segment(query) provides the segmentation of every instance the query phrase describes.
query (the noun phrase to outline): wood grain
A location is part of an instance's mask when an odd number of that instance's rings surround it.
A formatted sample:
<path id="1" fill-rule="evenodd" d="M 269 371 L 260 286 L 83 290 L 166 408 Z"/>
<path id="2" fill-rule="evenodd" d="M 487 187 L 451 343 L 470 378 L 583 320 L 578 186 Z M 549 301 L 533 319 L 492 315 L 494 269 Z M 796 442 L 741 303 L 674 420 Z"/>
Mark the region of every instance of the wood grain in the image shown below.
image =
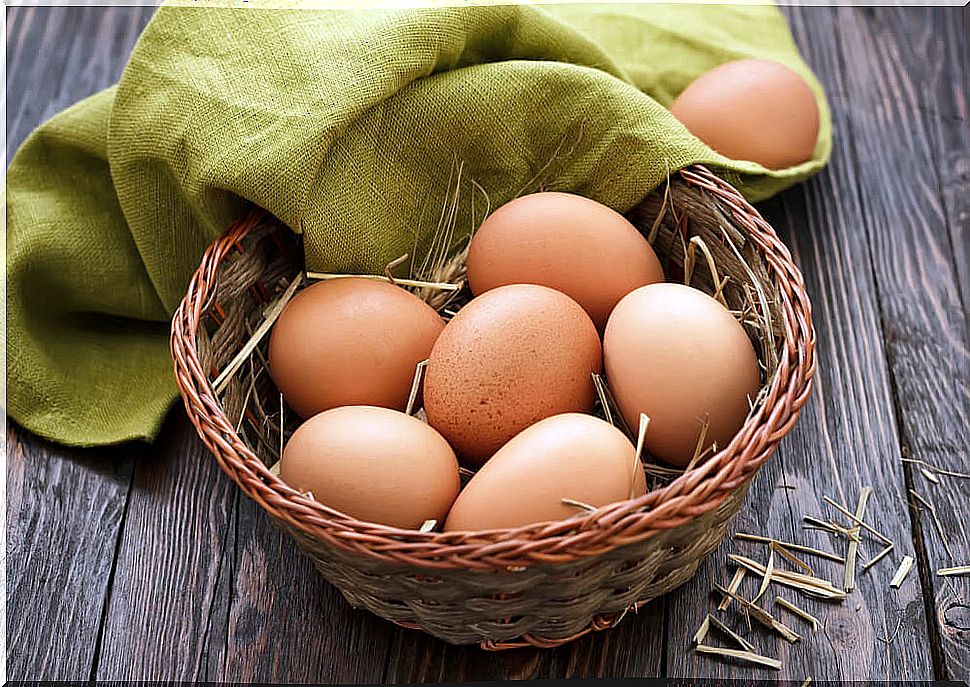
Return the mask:
<path id="1" fill-rule="evenodd" d="M 940 132 L 944 117 L 957 119 L 950 128 L 961 131 L 965 145 L 968 120 L 959 121 L 954 79 L 965 72 L 939 41 L 943 23 L 958 25 L 963 10 L 939 10 L 937 23 L 926 8 L 887 8 L 874 18 L 858 8 L 842 8 L 837 32 L 845 55 L 845 82 L 851 94 L 847 134 L 854 140 L 858 184 L 864 211 L 860 228 L 864 230 L 870 249 L 904 455 L 952 470 L 970 473 L 970 342 L 967 335 L 967 317 L 954 260 L 950 231 L 961 232 L 953 214 L 968 211 L 967 198 L 954 196 L 955 187 L 968 188 L 957 167 L 967 164 L 967 148 L 948 148 L 959 140 L 943 141 Z M 970 561 L 970 530 L 965 513 L 970 499 L 970 481 L 941 477 L 940 485 L 926 479 L 915 465 L 907 467 L 908 485 L 935 505 L 943 528 L 940 533 L 925 508 L 914 509 L 924 570 L 932 592 L 931 617 L 940 629 L 943 677 L 970 678 L 970 634 L 952 619 L 970 610 L 970 578 L 937 579 L 935 569 Z M 961 45 L 955 35 L 950 45 Z"/>
<path id="2" fill-rule="evenodd" d="M 215 595 L 229 527 L 229 511 L 235 500 L 235 488 L 188 426 L 180 412 L 171 417 L 151 451 L 137 465 L 117 557 L 110 604 L 106 610 L 100 659 L 96 679 L 107 681 L 165 680 L 191 682 L 204 679 L 210 624 L 219 620 L 213 613 Z"/>
<path id="3" fill-rule="evenodd" d="M 970 105 L 968 101 L 968 86 L 970 79 L 970 12 L 966 6 L 961 9 L 931 13 L 930 20 L 942 66 L 936 82 L 935 94 L 939 108 L 939 116 L 929 122 L 940 180 L 944 213 L 951 240 L 954 265 L 958 279 L 964 313 L 970 304 Z"/>
<path id="4" fill-rule="evenodd" d="M 213 662 L 212 680 L 234 682 L 379 683 L 382 679 L 391 638 L 396 630 L 392 625 L 364 611 L 356 611 L 318 574 L 289 537 L 272 525 L 264 512 L 248 499 L 240 498 L 237 508 L 235 577 L 226 579 L 230 601 L 222 658 Z"/>
<path id="5" fill-rule="evenodd" d="M 124 517 L 134 464 L 140 447 L 88 452 L 56 447 L 8 423 L 7 434 L 7 669 L 10 680 L 87 680 L 97 657 L 102 617 L 109 593 L 120 526 Z M 71 641 L 50 641 L 54 637 Z"/>

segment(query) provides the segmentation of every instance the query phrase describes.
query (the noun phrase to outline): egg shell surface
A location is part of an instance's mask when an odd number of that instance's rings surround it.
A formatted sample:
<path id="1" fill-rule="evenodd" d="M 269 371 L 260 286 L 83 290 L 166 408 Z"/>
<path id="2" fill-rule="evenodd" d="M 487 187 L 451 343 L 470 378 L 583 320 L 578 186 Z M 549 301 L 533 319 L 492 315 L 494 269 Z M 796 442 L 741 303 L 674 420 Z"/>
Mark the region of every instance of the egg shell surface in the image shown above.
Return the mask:
<path id="1" fill-rule="evenodd" d="M 565 497 L 597 508 L 644 494 L 646 489 L 643 465 L 636 457 L 635 447 L 623 433 L 608 423 L 590 415 L 570 413 L 547 418 L 525 429 L 499 450 L 470 480 L 452 507 L 445 524 L 445 531 L 472 531 L 518 527 L 538 522 L 562 520 L 576 515 L 582 511 L 561 501 Z"/>
<path id="2" fill-rule="evenodd" d="M 465 463 L 477 467 L 523 429 L 545 418 L 565 412 L 582 412 L 591 409 L 596 397 L 591 375 L 602 370 L 602 353 L 598 333 L 584 310 L 569 297 L 548 287 L 516 284 L 493 289 L 467 303 L 445 328 L 432 349 L 424 382 L 424 409 L 430 424 L 441 432 Z"/>
<path id="3" fill-rule="evenodd" d="M 443 320 L 432 308 L 411 293 L 386 281 L 355 277 L 347 277 L 315 283 L 301 291 L 289 302 L 273 327 L 269 347 L 269 364 L 272 377 L 290 408 L 304 418 L 334 407 L 350 405 L 371 405 L 404 410 L 418 363 L 426 359 L 444 326 Z"/>
<path id="4" fill-rule="evenodd" d="M 804 163 L 812 158 L 818 137 L 820 116 L 816 99 L 805 80 L 791 69 L 774 61 L 749 59 L 725 63 L 704 74 L 690 84 L 671 105 L 671 112 L 688 130 L 717 152 L 732 159 L 753 161 L 769 169 L 783 169 Z"/>
<path id="5" fill-rule="evenodd" d="M 400 528 L 417 529 L 428 520 L 442 521 L 461 488 L 457 460 L 451 448 L 439 433 L 418 419 L 390 409 L 365 406 L 349 406 L 332 409 L 311 417 L 295 431 L 286 445 L 280 465 L 280 478 L 298 492 L 312 492 L 314 499 L 331 508 L 358 519 Z"/>
<path id="6" fill-rule="evenodd" d="M 622 297 L 639 286 L 664 280 L 662 268 L 651 246 L 635 227 L 620 214 L 607 206 L 578 195 L 556 192 L 542 192 L 519 197 L 500 207 L 485 220 L 473 236 L 467 258 L 467 275 L 472 292 L 477 295 L 500 286 L 519 283 L 543 285 L 565 293 L 582 306 L 600 331 L 605 327 L 609 314 Z"/>
<path id="7" fill-rule="evenodd" d="M 645 438 L 645 447 L 657 457 L 673 465 L 684 466 L 692 459 L 706 417 L 709 423 L 704 447 L 714 444 L 723 449 L 742 426 L 760 386 L 760 371 L 753 345 L 739 322 L 717 301 L 699 290 L 679 284 L 665 283 L 645 286 L 631 293 L 619 303 L 611 316 L 604 335 L 604 364 L 610 389 L 629 427 L 638 429 L 640 412 L 651 418 Z"/>

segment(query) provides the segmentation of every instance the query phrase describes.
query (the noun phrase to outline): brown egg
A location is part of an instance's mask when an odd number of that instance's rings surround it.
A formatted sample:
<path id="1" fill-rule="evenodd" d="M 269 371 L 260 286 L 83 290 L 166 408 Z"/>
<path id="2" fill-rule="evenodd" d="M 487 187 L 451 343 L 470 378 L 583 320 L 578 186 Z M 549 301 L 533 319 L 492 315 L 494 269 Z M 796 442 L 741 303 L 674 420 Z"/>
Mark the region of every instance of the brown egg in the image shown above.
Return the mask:
<path id="1" fill-rule="evenodd" d="M 294 432 L 285 448 L 280 465 L 280 479 L 299 492 L 312 492 L 314 499 L 331 508 L 358 519 L 401 528 L 418 529 L 427 520 L 442 520 L 459 492 L 460 482 L 457 460 L 447 442 L 433 429 L 416 418 L 385 408 L 362 406 L 333 408 L 309 419 Z"/>
<path id="2" fill-rule="evenodd" d="M 483 222 L 471 241 L 467 259 L 467 275 L 472 292 L 477 295 L 500 286 L 519 283 L 543 285 L 565 293 L 584 308 L 600 331 L 605 327 L 609 314 L 622 297 L 639 286 L 664 280 L 662 268 L 651 246 L 634 226 L 611 208 L 584 197 L 567 193 L 543 192 L 520 197 L 500 207 Z"/>
<path id="3" fill-rule="evenodd" d="M 618 304 L 609 321 L 604 336 L 604 360 L 609 386 L 629 426 L 636 431 L 641 411 L 651 418 L 644 444 L 649 451 L 666 462 L 680 466 L 686 465 L 694 455 L 705 418 L 709 421 L 705 447 L 715 442 L 719 448 L 725 447 L 742 425 L 759 390 L 760 376 L 758 362 L 751 342 L 740 324 L 721 304 L 701 291 L 679 284 L 666 283 L 645 286 L 631 293 Z"/>
<path id="4" fill-rule="evenodd" d="M 560 520 L 577 515 L 579 509 L 561 502 L 565 498 L 598 507 L 644 495 L 646 488 L 643 466 L 636 456 L 634 447 L 623 433 L 608 423 L 589 415 L 571 413 L 553 416 L 527 428 L 502 447 L 476 474 L 459 495 L 447 517 L 444 530 L 467 531 L 517 527 L 537 522 Z"/>
<path id="5" fill-rule="evenodd" d="M 411 293 L 384 281 L 353 277 L 319 282 L 305 289 L 289 302 L 274 326 L 269 345 L 269 364 L 273 379 L 288 405 L 300 416 L 306 418 L 327 409 L 347 405 L 371 405 L 403 410 L 406 405 L 417 364 L 426 359 L 445 324 L 432 308 Z"/>
<path id="6" fill-rule="evenodd" d="M 756 162 L 769 169 L 781 169 L 804 163 L 812 158 L 819 131 L 819 112 L 815 96 L 803 78 L 785 66 L 772 61 L 748 59 L 722 64 L 696 79 L 680 94 L 671 106 L 671 112 L 688 130 L 716 151 L 729 158 Z"/>
<path id="7" fill-rule="evenodd" d="M 580 412 L 592 408 L 595 392 L 590 374 L 600 371 L 602 362 L 600 343 L 595 327 L 581 307 L 561 292 L 537 285 L 510 285 L 491 290 L 467 304 L 449 323 L 432 349 L 424 384 L 424 407 L 429 423 L 443 435 L 467 464 L 479 465 L 524 428 L 544 418 L 564 412 Z"/>

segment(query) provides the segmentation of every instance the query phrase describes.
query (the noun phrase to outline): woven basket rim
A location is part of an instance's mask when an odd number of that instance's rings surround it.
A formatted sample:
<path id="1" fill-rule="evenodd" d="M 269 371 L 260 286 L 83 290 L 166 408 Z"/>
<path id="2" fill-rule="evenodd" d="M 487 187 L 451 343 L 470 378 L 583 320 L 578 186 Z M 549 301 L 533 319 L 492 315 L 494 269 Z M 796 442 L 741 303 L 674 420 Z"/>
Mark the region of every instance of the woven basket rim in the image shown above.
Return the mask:
<path id="1" fill-rule="evenodd" d="M 815 334 L 803 279 L 790 254 L 773 229 L 736 189 L 699 164 L 676 172 L 687 183 L 714 195 L 730 212 L 765 258 L 767 267 L 779 284 L 780 309 L 784 320 L 784 338 L 779 351 L 779 363 L 760 404 L 727 446 L 667 485 L 632 500 L 618 502 L 559 521 L 536 523 L 521 527 L 470 532 L 418 532 L 354 519 L 296 491 L 267 468 L 229 421 L 200 362 L 196 334 L 223 262 L 264 219 L 266 212 L 255 207 L 206 250 L 172 321 L 171 347 L 177 383 L 190 419 L 222 467 L 244 492 L 275 517 L 311 537 L 322 538 L 343 549 L 407 567 L 478 570 L 570 561 L 592 556 L 651 537 L 657 531 L 679 526 L 717 507 L 728 494 L 748 481 L 788 432 L 810 394 L 815 367 Z"/>

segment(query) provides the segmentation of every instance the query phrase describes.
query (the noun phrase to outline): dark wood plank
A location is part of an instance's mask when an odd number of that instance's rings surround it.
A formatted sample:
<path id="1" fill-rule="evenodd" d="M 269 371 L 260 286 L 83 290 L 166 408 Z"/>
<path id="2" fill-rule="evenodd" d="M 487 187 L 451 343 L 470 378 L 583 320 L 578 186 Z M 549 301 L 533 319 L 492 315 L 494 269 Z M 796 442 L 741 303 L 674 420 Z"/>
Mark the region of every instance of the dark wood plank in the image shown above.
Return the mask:
<path id="1" fill-rule="evenodd" d="M 835 515 L 820 500 L 826 494 L 854 508 L 861 486 L 870 485 L 878 490 L 869 505 L 869 518 L 901 548 L 894 560 L 911 551 L 909 513 L 893 494 L 905 489 L 887 365 L 883 349 L 875 283 L 862 224 L 863 209 L 856 180 L 853 144 L 846 131 L 851 98 L 841 77 L 844 67 L 839 45 L 834 42 L 836 15 L 831 8 L 787 8 L 798 43 L 828 92 L 834 115 L 836 136 L 831 167 L 807 184 L 788 192 L 765 208 L 805 274 L 818 332 L 819 367 L 815 395 L 773 462 L 756 479 L 749 502 L 737 519 L 736 527 L 842 552 L 844 544 L 801 529 L 802 514 Z M 783 661 L 782 679 L 857 680 L 893 675 L 895 679 L 916 680 L 933 678 L 933 665 L 919 577 L 914 574 L 899 591 L 888 590 L 895 565 L 887 561 L 858 576 L 857 590 L 841 605 L 807 600 L 791 592 L 779 593 L 817 616 L 823 625 L 816 634 L 788 613 L 779 613 L 805 637 L 794 646 L 756 632 L 755 646 Z M 695 656 L 687 649 L 691 634 L 712 604 L 704 594 L 712 582 L 726 583 L 731 573 L 724 561 L 727 551 L 758 552 L 753 545 L 727 541 L 691 585 L 672 597 L 670 618 L 684 618 L 688 626 L 670 632 L 669 674 L 725 678 L 767 674 Z M 822 563 L 818 574 L 841 582 L 841 566 Z M 899 622 L 891 653 L 877 638 L 893 635 Z M 864 557 L 876 554 L 878 547 L 868 544 L 861 549 Z M 744 592 L 754 594 L 758 585 L 749 580 Z M 767 556 L 762 549 L 757 557 L 764 562 Z"/>
<path id="2" fill-rule="evenodd" d="M 12 679 L 87 680 L 97 659 L 101 622 L 110 589 L 119 534 L 126 511 L 134 465 L 148 448 L 142 445 L 86 451 L 51 445 L 8 422 L 7 517 L 8 546 L 7 605 L 9 675 Z M 36 125 L 66 106 L 109 85 L 120 74 L 124 61 L 104 51 L 127 54 L 137 37 L 139 28 L 132 24 L 147 21 L 147 13 L 133 8 L 100 9 L 7 7 L 7 149 L 10 156 Z M 51 642 L 51 637 L 69 637 L 71 641 Z"/>
<path id="3" fill-rule="evenodd" d="M 10 680 L 87 680 L 96 656 L 104 606 L 111 581 L 120 525 L 125 513 L 134 463 L 143 446 L 93 452 L 54 446 L 9 423 L 7 427 L 7 568 L 6 575 L 7 669 Z M 70 638 L 70 641 L 51 642 L 51 637 Z"/>
<path id="4" fill-rule="evenodd" d="M 940 111 L 932 134 L 942 189 L 943 207 L 953 249 L 954 263 L 965 312 L 970 304 L 970 104 L 968 100 L 968 86 L 970 77 L 970 7 L 932 12 L 933 30 L 941 50 L 940 71 L 935 91 Z"/>
<path id="5" fill-rule="evenodd" d="M 966 169 L 968 121 L 957 116 L 968 81 L 953 82 L 967 69 L 940 38 L 945 25 L 958 25 L 966 9 L 882 8 L 875 14 L 859 8 L 843 8 L 837 27 L 845 56 L 845 83 L 852 95 L 847 134 L 854 140 L 857 160 L 856 174 L 863 203 L 862 223 L 871 253 L 902 442 L 907 455 L 950 470 L 970 472 L 970 356 L 966 309 L 960 291 L 950 231 L 958 235 L 967 225 L 968 198 L 955 195 L 967 190 Z M 970 562 L 970 528 L 967 523 L 967 505 L 970 501 L 970 481 L 943 477 L 941 485 L 930 481 L 914 466 L 909 466 L 907 484 L 936 505 L 944 533 L 938 532 L 928 513 L 922 511 L 917 520 L 921 559 L 930 585 L 931 618 L 939 624 L 942 677 L 970 677 L 970 637 L 957 618 L 970 612 L 970 578 L 937 579 L 936 569 Z M 958 50 L 961 40 L 949 29 L 951 50 Z M 945 546 L 944 535 L 954 558 Z"/>
<path id="6" fill-rule="evenodd" d="M 96 679 L 110 681 L 168 680 L 190 682 L 204 679 L 208 661 L 208 635 L 211 623 L 221 622 L 212 610 L 217 607 L 216 590 L 222 564 L 226 557 L 230 510 L 235 500 L 236 489 L 198 438 L 182 412 L 172 413 L 150 453 L 137 464 L 127 515 L 120 541 L 110 602 L 107 609 Z"/>
<path id="7" fill-rule="evenodd" d="M 224 578 L 231 586 L 227 591 L 230 600 L 223 655 L 218 656 L 214 645 L 210 654 L 210 679 L 231 682 L 380 683 L 384 674 L 389 645 L 396 630 L 392 625 L 366 612 L 354 610 L 313 568 L 289 537 L 272 525 L 267 515 L 253 502 L 241 496 L 237 507 L 235 576 Z"/>

